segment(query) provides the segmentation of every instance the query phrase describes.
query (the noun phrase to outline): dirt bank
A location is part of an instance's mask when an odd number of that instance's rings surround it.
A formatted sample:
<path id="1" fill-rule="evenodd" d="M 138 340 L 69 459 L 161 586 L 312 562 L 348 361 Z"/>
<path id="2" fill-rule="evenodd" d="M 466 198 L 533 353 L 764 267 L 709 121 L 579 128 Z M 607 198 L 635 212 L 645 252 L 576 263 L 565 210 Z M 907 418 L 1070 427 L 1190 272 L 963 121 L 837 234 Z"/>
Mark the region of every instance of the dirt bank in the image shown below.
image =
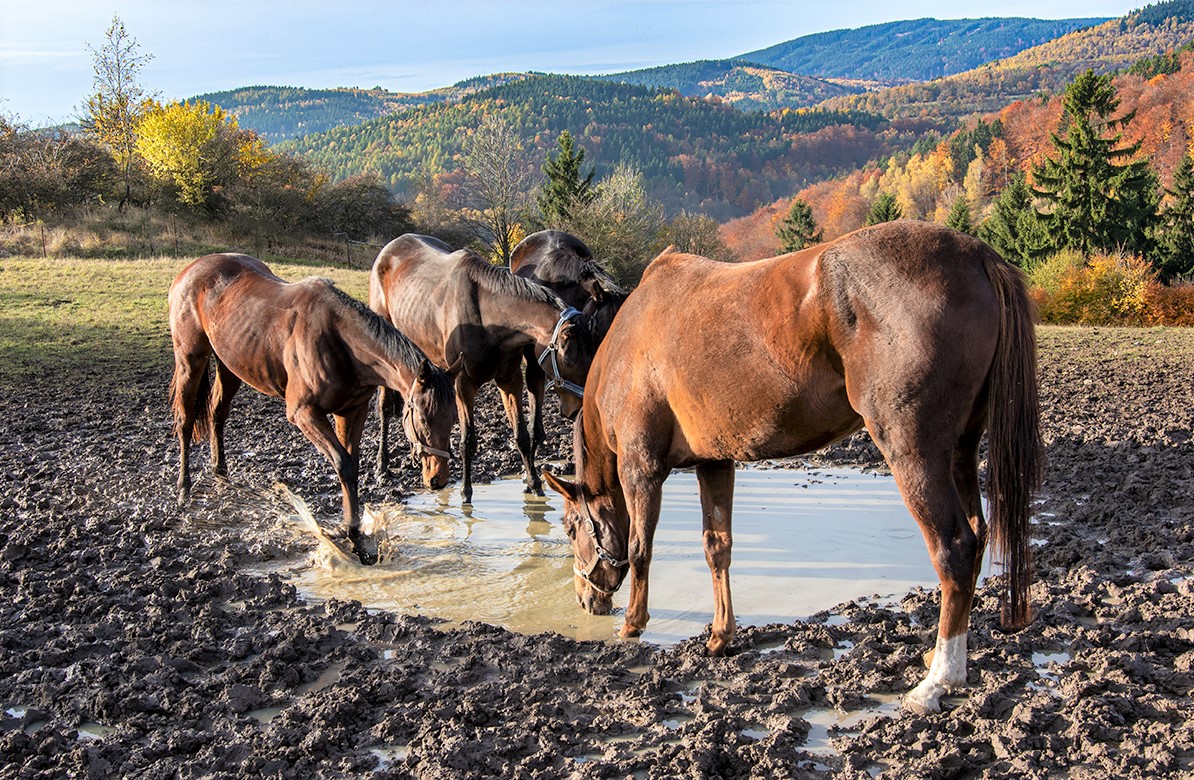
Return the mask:
<path id="1" fill-rule="evenodd" d="M 577 642 L 550 635 L 525 637 L 481 624 L 445 633 L 422 619 L 365 611 L 354 603 L 303 604 L 288 583 L 243 574 L 245 567 L 290 555 L 293 536 L 280 531 L 282 506 L 261 494 L 279 479 L 307 497 L 321 517 L 335 518 L 339 498 L 329 468 L 283 417 L 279 404 L 244 390 L 229 422 L 230 485 L 219 489 L 203 475 L 193 505 L 180 511 L 172 501 L 176 459 L 165 402 L 167 367 L 83 377 L 49 376 L 0 395 L 0 777 L 649 777 L 1180 777 L 1194 773 L 1194 341 L 1187 331 L 1049 330 L 1043 338 L 1041 375 L 1049 466 L 1037 531 L 1034 625 L 1013 636 L 999 631 L 993 590 L 980 593 L 972 623 L 969 684 L 938 716 L 865 717 L 832 737 L 832 753 L 816 746 L 825 708 L 866 712 L 917 682 L 936 619 L 936 592 L 912 592 L 895 604 L 859 600 L 809 622 L 741 630 L 729 658 L 706 659 L 700 637 L 667 650 L 636 642 Z M 514 472 L 518 464 L 492 398 L 481 441 L 486 476 Z M 857 439 L 821 457 L 875 464 L 870 446 Z M 567 430 L 557 423 L 547 456 L 566 456 Z M 362 498 L 375 503 L 393 495 L 369 482 Z M 399 484 L 415 485 L 408 469 Z"/>

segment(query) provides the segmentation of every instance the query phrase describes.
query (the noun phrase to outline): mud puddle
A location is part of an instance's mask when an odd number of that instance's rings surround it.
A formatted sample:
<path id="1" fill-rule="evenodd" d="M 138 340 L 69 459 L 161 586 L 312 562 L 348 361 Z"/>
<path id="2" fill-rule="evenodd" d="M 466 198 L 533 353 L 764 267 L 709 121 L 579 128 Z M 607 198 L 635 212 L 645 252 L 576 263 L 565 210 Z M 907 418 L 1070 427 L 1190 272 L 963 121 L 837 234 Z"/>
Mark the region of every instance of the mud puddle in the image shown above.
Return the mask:
<path id="1" fill-rule="evenodd" d="M 627 599 L 626 586 L 616 596 L 613 616 L 588 616 L 575 604 L 571 548 L 561 523 L 562 499 L 526 496 L 518 479 L 475 485 L 473 505 L 462 507 L 457 489 L 413 495 L 406 503 L 374 507 L 369 512 L 383 537 L 381 565 L 361 567 L 324 540 L 308 565 L 290 568 L 289 576 L 308 599 L 357 599 L 367 607 L 440 618 L 453 625 L 474 620 L 529 634 L 550 631 L 577 639 L 604 639 L 616 635 Z M 892 477 L 844 469 L 810 471 L 739 469 L 735 491 L 733 583 L 735 613 L 740 626 L 791 622 L 857 597 L 902 593 L 915 586 L 937 584 L 919 530 L 906 510 Z M 695 474 L 678 471 L 665 484 L 662 514 L 656 537 L 651 580 L 651 621 L 642 639 L 666 646 L 699 634 L 713 618 L 710 576 L 701 546 L 700 509 Z M 311 534 L 313 525 L 298 525 Z"/>

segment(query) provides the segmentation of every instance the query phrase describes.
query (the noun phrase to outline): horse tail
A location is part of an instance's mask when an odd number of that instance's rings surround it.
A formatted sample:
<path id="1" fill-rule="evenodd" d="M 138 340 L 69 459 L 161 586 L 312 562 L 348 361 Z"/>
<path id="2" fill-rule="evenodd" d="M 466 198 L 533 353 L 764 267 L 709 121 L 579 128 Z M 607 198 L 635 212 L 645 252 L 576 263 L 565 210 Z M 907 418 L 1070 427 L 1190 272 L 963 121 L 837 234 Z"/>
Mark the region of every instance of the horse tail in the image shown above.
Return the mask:
<path id="1" fill-rule="evenodd" d="M 993 556 L 1003 561 L 1006 573 L 1001 622 L 1007 629 L 1019 629 L 1031 622 L 1030 586 L 1032 573 L 1030 547 L 1031 500 L 1042 479 L 1044 453 L 1040 430 L 1034 313 L 1021 272 L 991 252 L 983 263 L 1000 305 L 1000 326 L 994 361 L 989 377 L 987 488 Z"/>
<path id="2" fill-rule="evenodd" d="M 199 381 L 189 410 L 183 389 L 184 377 L 176 364 L 170 387 L 170 402 L 173 412 L 173 435 L 179 435 L 188 417 L 192 420 L 192 441 L 201 440 L 209 437 L 211 432 L 212 414 L 211 404 L 212 394 L 212 383 L 208 364 L 205 360 L 200 371 Z M 219 360 L 213 354 L 210 360 Z"/>

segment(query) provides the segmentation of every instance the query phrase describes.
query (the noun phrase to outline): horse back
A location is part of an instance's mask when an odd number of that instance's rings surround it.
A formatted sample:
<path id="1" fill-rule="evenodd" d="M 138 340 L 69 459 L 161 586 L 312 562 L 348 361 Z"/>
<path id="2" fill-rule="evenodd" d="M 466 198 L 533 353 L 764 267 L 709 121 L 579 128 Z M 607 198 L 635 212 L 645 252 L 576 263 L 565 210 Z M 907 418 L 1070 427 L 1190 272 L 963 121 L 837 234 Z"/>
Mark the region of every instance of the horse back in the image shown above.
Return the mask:
<path id="1" fill-rule="evenodd" d="M 306 372 L 305 386 L 340 386 L 327 378 L 354 375 L 345 336 L 351 325 L 341 317 L 340 307 L 334 302 L 329 279 L 310 278 L 290 283 L 273 274 L 264 263 L 250 256 L 230 253 L 205 256 L 192 263 L 176 277 L 169 295 L 171 327 L 176 350 L 191 344 L 207 344 L 220 362 L 247 384 L 268 395 L 286 399 L 293 374 Z M 344 399 L 326 399 L 331 409 L 339 406 Z"/>
<path id="2" fill-rule="evenodd" d="M 650 264 L 639 287 L 628 298 L 596 358 L 590 376 L 593 413 L 603 417 L 608 439 L 617 450 L 645 446 L 661 464 L 686 465 L 710 459 L 754 460 L 813 451 L 858 429 L 880 404 L 899 404 L 927 392 L 935 401 L 965 407 L 956 417 L 970 419 L 992 362 L 999 325 L 999 307 L 983 266 L 993 253 L 978 241 L 923 223 L 903 222 L 862 231 L 796 253 L 747 263 L 729 264 L 677 253 L 665 253 Z"/>

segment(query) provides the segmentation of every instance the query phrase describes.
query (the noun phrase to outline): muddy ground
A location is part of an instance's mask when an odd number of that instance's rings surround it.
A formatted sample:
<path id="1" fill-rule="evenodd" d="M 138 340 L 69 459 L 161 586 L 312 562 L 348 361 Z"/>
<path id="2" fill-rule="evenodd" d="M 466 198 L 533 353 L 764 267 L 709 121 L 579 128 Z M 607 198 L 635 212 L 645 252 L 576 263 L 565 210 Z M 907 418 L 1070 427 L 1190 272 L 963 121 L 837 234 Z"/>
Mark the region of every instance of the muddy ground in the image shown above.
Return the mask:
<path id="1" fill-rule="evenodd" d="M 1054 334 L 1042 346 L 1043 415 L 1050 461 L 1037 530 L 1034 624 L 1016 635 L 1000 632 L 993 587 L 982 591 L 974 609 L 968 684 L 937 716 L 870 717 L 832 737 L 833 753 L 809 752 L 809 708 L 858 710 L 905 691 L 921 677 L 936 618 L 937 592 L 913 591 L 896 603 L 861 599 L 802 623 L 740 630 L 729 658 L 707 659 L 701 637 L 666 650 L 640 642 L 576 642 L 553 635 L 523 636 L 480 624 L 444 632 L 425 619 L 364 611 L 357 603 L 304 604 L 283 580 L 244 574 L 245 567 L 292 555 L 296 537 L 283 529 L 285 506 L 261 496 L 279 479 L 309 499 L 320 516 L 334 522 L 338 500 L 330 469 L 283 417 L 280 404 L 243 390 L 229 423 L 230 486 L 219 488 L 203 473 L 190 508 L 174 506 L 176 454 L 169 436 L 165 366 L 79 378 L 50 375 L 0 396 L 0 777 L 523 777 L 527 778 L 718 777 L 1177 777 L 1194 775 L 1194 339 L 1157 353 L 1163 332 L 1101 330 Z M 486 476 L 516 471 L 508 434 L 491 397 L 482 438 Z M 820 458 L 877 465 L 867 441 L 856 438 Z M 547 454 L 566 457 L 567 428 L 556 424 Z M 394 494 L 369 484 L 363 498 L 378 503 Z M 266 723 L 250 714 L 270 706 L 280 711 Z"/>

